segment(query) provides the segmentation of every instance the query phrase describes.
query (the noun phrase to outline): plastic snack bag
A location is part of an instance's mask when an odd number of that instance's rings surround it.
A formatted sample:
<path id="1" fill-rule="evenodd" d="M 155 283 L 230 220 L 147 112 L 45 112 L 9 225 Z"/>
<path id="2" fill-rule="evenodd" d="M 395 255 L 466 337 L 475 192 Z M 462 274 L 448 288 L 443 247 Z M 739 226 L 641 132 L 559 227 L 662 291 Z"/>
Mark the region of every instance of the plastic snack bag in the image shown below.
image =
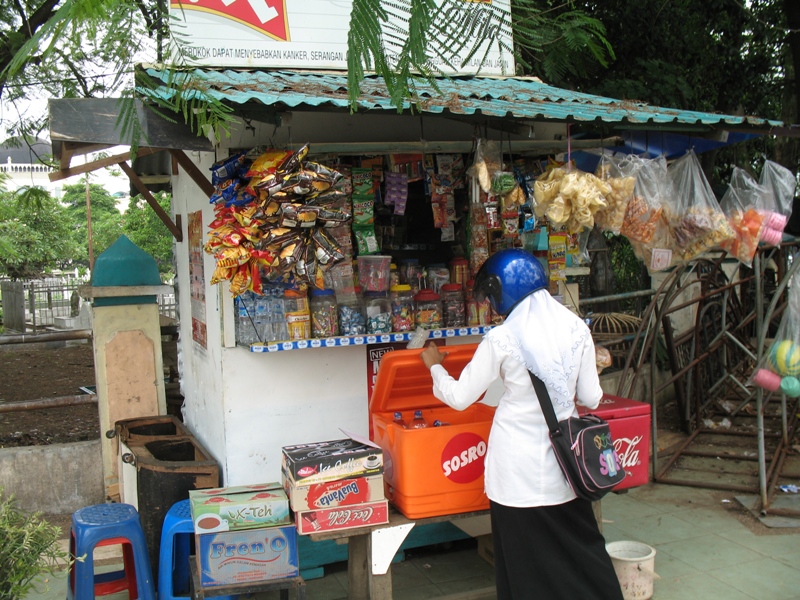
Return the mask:
<path id="1" fill-rule="evenodd" d="M 764 213 L 758 209 L 758 205 L 763 205 L 766 198 L 771 198 L 771 194 L 767 189 L 760 185 L 744 170 L 734 167 L 729 186 L 720 202 L 720 206 L 735 233 L 735 237 L 720 244 L 723 249 L 749 267 L 757 249 L 764 221 Z"/>
<path id="2" fill-rule="evenodd" d="M 620 158 L 603 154 L 594 174 L 610 186 L 610 192 L 605 195 L 607 204 L 606 208 L 598 210 L 595 216 L 595 223 L 604 231 L 609 231 L 615 234 L 619 234 L 622 227 L 628 206 L 634 194 L 636 179 L 635 170 L 624 175 L 620 168 Z"/>
<path id="3" fill-rule="evenodd" d="M 479 138 L 477 144 L 474 163 L 467 171 L 468 175 L 475 177 L 481 189 L 486 193 L 491 192 L 493 179 L 496 173 L 502 170 L 502 156 L 500 150 L 496 141 Z"/>
<path id="4" fill-rule="evenodd" d="M 793 398 L 800 397 L 800 277 L 794 276 L 788 292 L 788 305 L 773 341 L 765 351 L 764 355 L 747 384 L 757 385 L 768 391 L 782 393 Z"/>
<path id="5" fill-rule="evenodd" d="M 758 183 L 772 193 L 773 199 L 771 204 L 763 206 L 765 217 L 764 227 L 762 231 L 762 241 L 776 246 L 782 240 L 782 233 L 792 212 L 794 196 L 797 185 L 795 175 L 788 169 L 775 162 L 766 160 Z"/>
<path id="6" fill-rule="evenodd" d="M 647 244 L 652 241 L 663 210 L 662 205 L 665 200 L 669 186 L 667 178 L 667 171 L 666 160 L 663 156 L 652 159 L 645 159 L 631 154 L 619 163 L 620 172 L 626 176 L 635 176 L 636 180 L 633 195 L 629 200 L 619 232 L 633 242 Z"/>
<path id="7" fill-rule="evenodd" d="M 725 242 L 735 238 L 735 234 L 728 222 L 705 176 L 695 153 L 690 150 L 687 154 L 674 162 L 668 169 L 668 176 L 675 193 L 674 200 L 665 210 L 666 215 L 674 243 L 674 249 L 680 259 L 688 261 Z"/>

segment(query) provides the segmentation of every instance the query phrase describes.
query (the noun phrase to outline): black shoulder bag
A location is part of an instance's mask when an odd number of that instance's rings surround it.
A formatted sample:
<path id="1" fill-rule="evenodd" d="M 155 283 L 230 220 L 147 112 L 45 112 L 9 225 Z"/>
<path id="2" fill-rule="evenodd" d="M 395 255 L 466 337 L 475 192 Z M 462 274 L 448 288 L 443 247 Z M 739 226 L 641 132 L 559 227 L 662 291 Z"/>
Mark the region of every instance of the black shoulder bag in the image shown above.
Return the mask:
<path id="1" fill-rule="evenodd" d="M 565 477 L 578 497 L 591 501 L 599 500 L 615 486 L 624 480 L 625 473 L 614 448 L 608 422 L 592 414 L 569 418 L 559 422 L 556 417 L 550 396 L 545 384 L 539 377 L 529 371 L 530 376 L 550 432 L 551 443 Z"/>

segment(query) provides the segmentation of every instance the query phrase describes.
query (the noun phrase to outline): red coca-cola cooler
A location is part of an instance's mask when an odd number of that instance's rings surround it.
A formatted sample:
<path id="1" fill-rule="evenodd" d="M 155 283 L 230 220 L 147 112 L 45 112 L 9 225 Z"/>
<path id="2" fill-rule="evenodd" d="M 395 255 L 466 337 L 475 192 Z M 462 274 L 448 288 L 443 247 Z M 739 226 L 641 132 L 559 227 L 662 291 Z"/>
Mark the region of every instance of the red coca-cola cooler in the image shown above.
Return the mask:
<path id="1" fill-rule="evenodd" d="M 650 450 L 651 444 L 651 406 L 647 403 L 608 394 L 604 394 L 597 409 L 589 410 L 583 407 L 578 407 L 580 415 L 590 412 L 607 421 L 609 425 L 616 452 L 626 472 L 626 478 L 613 489 L 617 491 L 647 484 L 649 480 Z"/>

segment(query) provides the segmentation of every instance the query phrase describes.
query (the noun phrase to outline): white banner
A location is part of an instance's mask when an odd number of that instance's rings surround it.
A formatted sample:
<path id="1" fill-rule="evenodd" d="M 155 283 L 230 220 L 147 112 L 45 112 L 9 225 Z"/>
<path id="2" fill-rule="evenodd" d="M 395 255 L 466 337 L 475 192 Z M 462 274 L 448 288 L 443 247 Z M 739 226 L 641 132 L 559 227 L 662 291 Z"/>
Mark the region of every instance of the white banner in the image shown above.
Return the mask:
<path id="1" fill-rule="evenodd" d="M 172 34 L 182 58 L 174 57 L 175 62 L 193 66 L 297 69 L 346 70 L 347 40 L 352 0 L 169 0 Z M 514 74 L 513 56 L 507 50 L 501 54 L 496 42 L 484 58 L 487 41 L 465 66 L 461 66 L 462 56 L 450 59 L 456 70 L 436 61 L 442 71 L 449 74 L 469 75 L 478 73 L 487 75 Z M 509 15 L 505 22 L 510 23 L 510 0 L 482 0 Z M 511 48 L 511 32 L 509 28 L 501 33 L 504 44 Z M 463 56 L 472 48 L 473 40 L 467 40 Z"/>

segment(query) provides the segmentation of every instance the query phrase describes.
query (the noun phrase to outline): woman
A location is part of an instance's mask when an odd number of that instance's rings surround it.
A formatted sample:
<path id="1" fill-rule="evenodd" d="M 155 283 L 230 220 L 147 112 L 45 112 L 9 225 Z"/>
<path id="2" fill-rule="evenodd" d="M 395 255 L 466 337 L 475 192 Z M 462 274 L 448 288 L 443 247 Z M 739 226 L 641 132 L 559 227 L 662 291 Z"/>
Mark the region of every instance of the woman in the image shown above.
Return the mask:
<path id="1" fill-rule="evenodd" d="M 495 311 L 507 317 L 504 323 L 488 332 L 458 380 L 451 377 L 442 363 L 447 357 L 433 343 L 424 349 L 420 358 L 431 371 L 434 395 L 456 410 L 462 410 L 476 401 L 499 375 L 505 385 L 492 425 L 485 462 L 485 489 L 490 503 L 498 600 L 519 599 L 612 600 L 623 596 L 590 502 L 576 497 L 562 473 L 549 440 L 548 429 L 532 385 L 529 369 L 546 383 L 559 421 L 577 413 L 575 402 L 594 410 L 603 395 L 595 364 L 595 348 L 587 325 L 549 295 L 547 278 L 538 259 L 524 250 L 510 249 L 493 254 L 480 269 L 475 279 L 474 292 L 478 298 L 488 297 Z"/>

